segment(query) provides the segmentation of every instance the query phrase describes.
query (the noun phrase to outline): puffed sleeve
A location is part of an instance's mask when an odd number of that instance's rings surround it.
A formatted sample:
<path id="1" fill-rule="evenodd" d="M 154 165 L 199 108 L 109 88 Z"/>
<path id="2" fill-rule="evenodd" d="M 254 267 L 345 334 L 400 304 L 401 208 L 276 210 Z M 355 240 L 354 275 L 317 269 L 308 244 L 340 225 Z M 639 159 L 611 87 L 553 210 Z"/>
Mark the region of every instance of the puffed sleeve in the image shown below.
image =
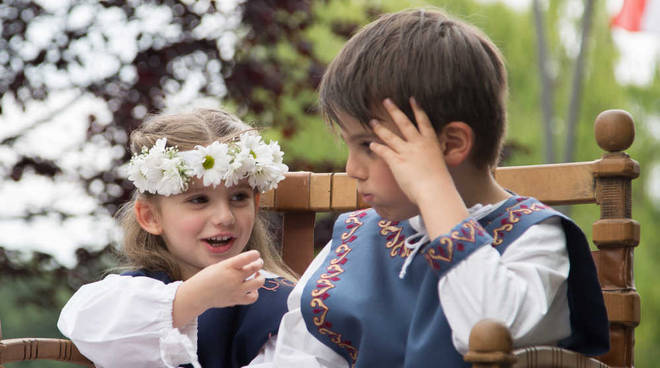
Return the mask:
<path id="1" fill-rule="evenodd" d="M 554 217 L 532 226 L 509 246 L 506 252 L 500 255 L 492 246 L 482 247 L 447 273 L 438 283 L 438 293 L 441 304 L 453 333 L 453 342 L 456 349 L 463 354 L 468 350 L 469 333 L 472 326 L 482 318 L 492 318 L 503 322 L 511 331 L 515 346 L 554 343 L 571 334 L 569 306 L 567 299 L 567 280 L 570 266 L 566 245 L 566 238 L 558 217 Z"/>
<path id="2" fill-rule="evenodd" d="M 153 278 L 110 275 L 103 280 L 83 286 L 72 297 L 63 308 L 58 321 L 58 327 L 63 334 L 74 342 L 82 354 L 94 362 L 97 367 L 115 367 L 119 366 L 142 367 L 175 367 L 187 363 L 192 363 L 194 367 L 200 367 L 197 357 L 197 320 L 179 329 L 173 327 L 172 314 L 173 302 L 177 289 L 182 282 L 178 281 L 167 284 Z"/>

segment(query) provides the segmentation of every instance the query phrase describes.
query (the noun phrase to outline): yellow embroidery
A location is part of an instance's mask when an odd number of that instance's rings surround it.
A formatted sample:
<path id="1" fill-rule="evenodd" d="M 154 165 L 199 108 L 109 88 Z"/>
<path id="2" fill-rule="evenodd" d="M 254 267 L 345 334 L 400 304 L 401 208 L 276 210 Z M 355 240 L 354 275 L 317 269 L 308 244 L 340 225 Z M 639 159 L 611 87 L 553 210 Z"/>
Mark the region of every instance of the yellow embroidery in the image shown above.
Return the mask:
<path id="1" fill-rule="evenodd" d="M 404 258 L 409 257 L 411 250 L 405 247 L 405 238 L 402 234 L 403 227 L 399 227 L 392 225 L 392 221 L 382 220 L 378 222 L 378 226 L 382 229 L 379 232 L 380 235 L 387 236 L 394 234 L 392 238 L 385 244 L 386 248 L 390 249 L 390 256 L 395 257 L 398 255 Z"/>
<path id="2" fill-rule="evenodd" d="M 438 240 L 440 244 L 445 246 L 447 254 L 443 256 L 439 251 L 435 251 L 437 247 L 430 248 L 425 252 L 426 258 L 433 268 L 432 260 L 438 260 L 447 262 L 451 262 L 453 260 L 454 246 L 455 241 L 460 241 L 475 242 L 477 229 L 481 226 L 474 220 L 470 220 L 463 223 L 462 226 L 466 230 L 467 236 L 463 236 L 463 232 L 458 231 L 458 230 L 451 232 L 449 236 L 443 236 Z"/>
<path id="3" fill-rule="evenodd" d="M 492 245 L 495 246 L 499 245 L 503 242 L 503 238 L 504 232 L 509 232 L 514 228 L 513 224 L 519 222 L 522 215 L 526 215 L 535 212 L 541 211 L 548 208 L 547 206 L 538 203 L 534 203 L 530 206 L 525 208 L 517 208 L 520 204 L 518 203 L 506 209 L 506 212 L 508 212 L 508 223 L 503 224 L 502 226 L 498 227 L 493 230 L 493 241 Z"/>
<path id="4" fill-rule="evenodd" d="M 343 265 L 348 261 L 347 256 L 352 250 L 348 243 L 352 242 L 355 238 L 354 234 L 359 227 L 363 224 L 360 220 L 364 215 L 364 211 L 360 211 L 350 214 L 345 221 L 347 225 L 347 231 L 341 234 L 342 243 L 334 251 L 336 256 L 331 260 L 326 268 L 326 273 L 321 274 L 319 279 L 316 282 L 316 288 L 311 292 L 312 298 L 310 305 L 316 315 L 312 319 L 320 334 L 329 336 L 331 341 L 347 351 L 352 360 L 352 366 L 354 366 L 357 359 L 358 350 L 348 342 L 342 340 L 342 335 L 330 329 L 331 325 L 326 320 L 329 309 L 324 300 L 330 297 L 329 291 L 335 287 L 334 281 L 338 281 L 340 275 L 344 272 Z"/>

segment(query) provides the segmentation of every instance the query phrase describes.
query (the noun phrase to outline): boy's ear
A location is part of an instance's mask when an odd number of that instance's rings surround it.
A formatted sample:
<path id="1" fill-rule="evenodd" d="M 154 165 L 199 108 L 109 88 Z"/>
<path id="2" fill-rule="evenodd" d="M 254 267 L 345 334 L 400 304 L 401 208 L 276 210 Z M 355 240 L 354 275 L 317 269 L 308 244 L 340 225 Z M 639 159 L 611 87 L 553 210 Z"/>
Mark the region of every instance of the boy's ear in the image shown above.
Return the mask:
<path id="1" fill-rule="evenodd" d="M 142 229 L 154 235 L 162 235 L 163 229 L 157 211 L 154 204 L 144 200 L 136 200 L 134 207 L 134 210 L 137 222 L 138 222 Z"/>
<path id="2" fill-rule="evenodd" d="M 459 165 L 465 161 L 470 155 L 474 142 L 474 133 L 471 127 L 466 123 L 458 121 L 453 121 L 444 126 L 439 137 L 440 142 L 444 144 L 444 156 L 446 164 L 450 167 L 454 167 Z"/>

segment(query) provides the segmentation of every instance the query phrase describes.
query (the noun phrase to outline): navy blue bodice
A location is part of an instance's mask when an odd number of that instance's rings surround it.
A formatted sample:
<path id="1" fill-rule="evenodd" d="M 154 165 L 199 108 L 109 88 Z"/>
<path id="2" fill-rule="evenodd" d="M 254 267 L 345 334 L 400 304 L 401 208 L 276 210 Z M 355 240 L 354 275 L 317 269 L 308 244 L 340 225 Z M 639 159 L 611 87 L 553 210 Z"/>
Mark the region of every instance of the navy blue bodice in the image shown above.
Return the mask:
<path id="1" fill-rule="evenodd" d="M 287 310 L 286 300 L 294 285 L 290 282 L 282 278 L 267 278 L 264 285 L 259 289 L 259 298 L 254 304 L 209 309 L 198 317 L 198 359 L 203 368 L 218 368 L 241 367 L 248 364 L 255 357 L 271 335 L 277 334 L 281 318 Z M 151 272 L 140 270 L 127 272 L 121 275 L 136 276 L 145 276 L 160 280 L 166 284 L 172 282 L 164 272 Z"/>
<path id="2" fill-rule="evenodd" d="M 335 225 L 330 253 L 305 286 L 301 301 L 301 309 L 307 328 L 315 337 L 345 358 L 349 365 L 356 367 L 436 367 L 440 361 L 443 367 L 463 367 L 467 365 L 452 344 L 451 331 L 437 296 L 438 280 L 455 265 L 483 246 L 494 246 L 501 254 L 520 235 L 531 226 L 552 216 L 561 216 L 567 239 L 569 258 L 571 266 L 568 279 L 568 298 L 571 315 L 572 335 L 560 345 L 591 355 L 603 353 L 609 348 L 608 324 L 603 301 L 594 266 L 586 240 L 578 227 L 562 215 L 532 198 L 513 197 L 480 221 L 466 220 L 446 234 L 423 246 L 410 265 L 405 278 L 399 279 L 399 271 L 411 251 L 404 246 L 404 240 L 415 232 L 407 221 L 393 222 L 381 218 L 372 209 L 341 215 Z"/>

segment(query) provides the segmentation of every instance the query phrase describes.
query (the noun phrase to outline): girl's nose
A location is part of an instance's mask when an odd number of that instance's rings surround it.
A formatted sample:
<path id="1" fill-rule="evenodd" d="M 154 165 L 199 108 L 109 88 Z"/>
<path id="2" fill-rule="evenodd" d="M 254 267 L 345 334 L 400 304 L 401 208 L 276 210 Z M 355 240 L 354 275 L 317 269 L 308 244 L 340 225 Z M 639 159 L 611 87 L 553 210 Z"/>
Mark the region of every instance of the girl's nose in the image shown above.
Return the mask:
<path id="1" fill-rule="evenodd" d="M 227 226 L 235 224 L 235 217 L 231 208 L 227 203 L 222 203 L 217 205 L 213 209 L 213 213 L 211 219 L 212 223 L 217 226 Z"/>

